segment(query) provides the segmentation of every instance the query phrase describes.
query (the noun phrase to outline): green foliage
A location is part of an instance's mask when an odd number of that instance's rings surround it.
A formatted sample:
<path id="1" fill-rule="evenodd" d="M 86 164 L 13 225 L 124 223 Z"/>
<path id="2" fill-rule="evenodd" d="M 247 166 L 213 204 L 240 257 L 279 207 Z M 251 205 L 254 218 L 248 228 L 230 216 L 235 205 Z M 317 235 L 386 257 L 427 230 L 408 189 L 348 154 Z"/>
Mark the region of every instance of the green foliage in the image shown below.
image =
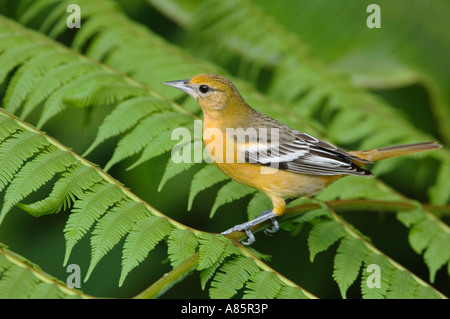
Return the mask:
<path id="1" fill-rule="evenodd" d="M 211 285 L 210 293 L 210 297 L 223 299 L 230 298 L 236 294 L 237 290 L 241 289 L 251 276 L 256 274 L 259 270 L 254 261 L 248 257 L 238 256 L 222 266 L 219 273 L 215 277 Z"/>
<path id="2" fill-rule="evenodd" d="M 127 181 L 134 169 L 149 164 L 152 173 L 160 171 L 159 194 L 151 191 L 148 201 L 176 202 L 172 183 L 186 190 L 188 211 L 201 205 L 199 196 L 217 191 L 209 216 L 248 196 L 247 214 L 251 219 L 270 206 L 270 201 L 262 193 L 232 181 L 213 165 L 167 161 L 164 172 L 155 160 L 167 160 L 167 155 L 179 141 L 172 139 L 173 129 L 183 126 L 193 135 L 200 112 L 198 105 L 175 90 L 161 86 L 160 82 L 185 78 L 205 71 L 225 74 L 235 83 L 249 104 L 289 125 L 342 146 L 361 149 L 429 140 L 449 141 L 450 96 L 446 87 L 449 72 L 444 72 L 447 59 L 435 49 L 430 59 L 419 45 L 428 44 L 446 48 L 450 40 L 443 36 L 441 44 L 428 39 L 430 34 L 439 34 L 434 26 L 426 26 L 418 38 L 405 46 L 399 45 L 415 29 L 408 23 L 394 23 L 388 19 L 386 29 L 369 31 L 356 25 L 365 14 L 365 5 L 354 3 L 341 14 L 329 16 L 328 3 L 317 1 L 306 6 L 305 1 L 228 1 L 150 0 L 152 6 L 181 27 L 172 29 L 179 37 L 172 38 L 169 29 L 161 38 L 150 27 L 137 23 L 137 12 L 151 10 L 138 3 L 134 18 L 125 16 L 123 8 L 114 1 L 75 1 L 82 8 L 83 28 L 69 31 L 66 25 L 66 7 L 74 1 L 45 0 L 1 1 L 8 9 L 0 18 L 0 90 L 2 101 L 0 112 L 0 221 L 5 228 L 16 206 L 36 217 L 68 211 L 63 232 L 66 246 L 64 266 L 71 260 L 75 246 L 87 236 L 90 240 L 90 261 L 84 280 L 97 276 L 95 270 L 108 253 L 118 246 L 122 257 L 119 286 L 125 285 L 128 274 L 161 247 L 172 268 L 167 277 L 173 278 L 151 296 L 159 296 L 194 269 L 198 271 L 201 286 L 213 298 L 317 298 L 272 268 L 266 254 L 239 245 L 240 234 L 227 237 L 194 229 L 178 222 L 177 208 L 163 214 L 138 196 L 138 184 L 153 177 L 140 176 L 132 182 Z M 349 297 L 349 289 L 359 279 L 362 298 L 446 298 L 435 286 L 441 268 L 450 269 L 450 229 L 441 216 L 432 214 L 428 206 L 417 202 L 407 188 L 417 188 L 422 199 L 437 205 L 446 205 L 450 199 L 448 180 L 450 154 L 446 143 L 444 149 L 415 157 L 429 164 L 422 166 L 412 159 L 383 162 L 372 167 L 375 173 L 406 181 L 403 187 L 389 180 L 348 177 L 337 182 L 311 200 L 293 201 L 280 226 L 294 235 L 309 228 L 307 242 L 297 242 L 297 237 L 291 237 L 285 246 L 308 246 L 310 262 L 319 263 L 321 254 L 334 256 L 332 277 L 343 298 Z M 413 251 L 422 256 L 429 271 L 429 283 L 388 256 L 368 236 L 337 213 L 340 203 L 359 202 L 361 215 L 377 203 L 395 206 L 391 210 L 409 231 L 408 241 Z M 0 295 L 6 298 L 75 298 L 88 296 L 70 289 L 23 258 L 2 247 L 0 251 Z M 430 110 L 419 110 L 421 114 L 432 114 L 431 124 L 422 122 L 368 89 L 400 87 L 411 84 L 422 85 L 430 97 Z M 96 136 L 81 148 L 82 157 L 72 150 L 72 142 L 66 140 L 64 121 L 69 111 L 98 119 L 98 131 L 93 121 L 86 124 L 96 130 Z M 388 16 L 404 21 L 406 15 L 395 4 L 381 4 Z M 381 271 L 379 288 L 369 288 L 370 265 L 378 265 Z M 317 25 L 310 20 L 337 27 L 340 37 L 330 34 L 332 28 L 326 28 L 316 37 Z M 126 164 L 126 175 L 119 175 L 133 188 L 132 192 L 115 178 Z M 102 168 L 92 163 L 105 149 L 112 152 L 101 156 Z M 424 11 L 425 18 L 433 20 L 438 8 Z M 199 169 L 192 175 L 188 191 L 185 178 L 193 167 Z M 195 136 L 187 144 L 192 150 L 199 146 Z M 426 60 L 442 62 L 442 70 L 438 70 Z M 397 27 L 391 41 L 385 42 L 386 34 Z M 450 12 L 449 6 L 439 1 L 441 12 Z M 448 214 L 448 205 L 437 209 Z M 95 113 L 106 109 L 104 118 Z M 300 274 L 296 282 L 307 280 Z"/>
<path id="3" fill-rule="evenodd" d="M 423 210 L 421 206 L 414 211 L 406 213 L 402 212 L 398 214 L 399 220 L 406 226 L 410 228 L 408 239 L 412 248 L 419 254 L 424 253 L 424 260 L 430 271 L 430 281 L 434 283 L 436 272 L 443 266 L 450 263 L 450 248 L 448 244 L 450 241 L 450 233 L 449 228 L 444 225 L 432 215 Z"/>
<path id="4" fill-rule="evenodd" d="M 25 298 L 44 299 L 56 298 L 61 299 L 88 298 L 90 297 L 83 294 L 79 291 L 69 288 L 62 282 L 39 269 L 39 267 L 22 257 L 12 252 L 5 247 L 0 247 L 0 272 L 2 276 L 0 283 L 0 298 L 5 299 Z"/>
<path id="5" fill-rule="evenodd" d="M 123 266 L 119 285 L 121 285 L 127 274 L 141 262 L 145 259 L 149 251 L 153 249 L 157 243 L 170 233 L 171 229 L 170 223 L 164 217 L 148 216 L 147 217 L 135 224 L 127 238 L 124 245 L 122 265 Z"/>
<path id="6" fill-rule="evenodd" d="M 343 298 L 345 298 L 347 289 L 355 280 L 359 273 L 362 262 L 366 253 L 366 247 L 363 241 L 353 238 L 345 238 L 340 242 L 334 262 L 334 268 L 333 277 L 338 284 Z"/>
<path id="7" fill-rule="evenodd" d="M 183 261 L 195 254 L 198 244 L 198 239 L 194 232 L 188 229 L 178 229 L 171 232 L 168 241 L 168 252 L 171 263 L 174 268 L 177 266 Z"/>
<path id="8" fill-rule="evenodd" d="M 326 221 L 315 225 L 309 234 L 308 240 L 308 244 L 310 252 L 310 259 L 312 263 L 316 254 L 327 249 L 335 242 L 341 238 L 344 234 L 344 230 L 341 224 L 337 223 L 333 221 Z"/>

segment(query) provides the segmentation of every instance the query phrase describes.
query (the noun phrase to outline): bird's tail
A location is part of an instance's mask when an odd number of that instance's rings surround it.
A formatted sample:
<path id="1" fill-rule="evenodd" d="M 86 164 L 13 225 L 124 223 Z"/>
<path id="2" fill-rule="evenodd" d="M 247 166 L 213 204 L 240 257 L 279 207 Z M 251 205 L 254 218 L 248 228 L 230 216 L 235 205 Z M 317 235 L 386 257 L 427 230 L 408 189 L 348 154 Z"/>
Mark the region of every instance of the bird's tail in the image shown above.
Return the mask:
<path id="1" fill-rule="evenodd" d="M 369 150 L 358 151 L 348 152 L 351 154 L 358 157 L 372 162 L 393 157 L 405 155 L 420 152 L 428 151 L 440 148 L 443 146 L 435 142 L 425 142 L 423 143 L 419 143 L 403 145 L 388 147 L 380 148 Z"/>

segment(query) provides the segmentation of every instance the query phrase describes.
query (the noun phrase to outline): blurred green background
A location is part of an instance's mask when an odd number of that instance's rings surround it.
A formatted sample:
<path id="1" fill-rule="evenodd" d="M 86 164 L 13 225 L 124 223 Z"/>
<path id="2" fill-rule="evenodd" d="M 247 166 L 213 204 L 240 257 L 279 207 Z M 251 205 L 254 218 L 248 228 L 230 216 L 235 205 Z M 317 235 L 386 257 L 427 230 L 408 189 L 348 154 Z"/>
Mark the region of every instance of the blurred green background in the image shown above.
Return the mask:
<path id="1" fill-rule="evenodd" d="M 385 101 L 416 127 L 436 140 L 448 145 L 450 103 L 450 63 L 448 58 L 450 51 L 450 5 L 448 1 L 377 1 L 381 8 L 381 29 L 366 28 L 367 6 L 371 1 L 356 1 L 350 4 L 346 1 L 253 0 L 248 2 L 257 7 L 261 14 L 269 16 L 276 25 L 302 41 L 308 49 L 308 53 L 329 69 L 346 78 L 354 85 L 371 91 L 376 97 Z M 218 26 L 212 27 L 200 20 L 205 16 L 193 14 L 214 6 L 218 1 L 205 1 L 123 0 L 118 2 L 123 11 L 132 19 L 144 25 L 197 59 L 219 65 L 229 74 L 254 84 L 260 92 L 276 97 L 270 90 L 276 75 L 276 65 L 281 57 L 273 57 L 257 62 L 238 50 L 222 51 L 220 45 L 214 42 L 214 37 L 233 37 L 232 30 L 222 30 L 216 34 Z M 113 167 L 109 173 L 154 207 L 168 216 L 186 225 L 210 232 L 219 232 L 245 220 L 248 198 L 239 200 L 220 208 L 212 220 L 208 216 L 220 184 L 203 192 L 195 200 L 191 211 L 186 211 L 191 179 L 198 168 L 194 167 L 168 182 L 161 191 L 157 190 L 170 154 L 166 154 L 128 171 L 126 170 L 138 157 L 131 158 Z M 271 238 L 260 234 L 253 248 L 272 257 L 268 264 L 283 275 L 322 298 L 340 298 L 338 287 L 332 278 L 332 266 L 336 245 L 317 256 L 314 263 L 310 263 L 307 241 L 309 226 L 305 225 L 297 236 L 281 231 Z M 0 241 L 38 265 L 45 271 L 64 281 L 68 274 L 62 264 L 65 250 L 63 231 L 68 212 L 38 218 L 34 218 L 16 208 L 8 216 L 0 228 Z M 81 289 L 88 294 L 104 297 L 129 297 L 138 293 L 170 270 L 164 242 L 137 268 L 130 273 L 122 287 L 118 288 L 122 241 L 99 263 L 88 282 L 82 284 Z M 408 230 L 391 213 L 354 212 L 344 214 L 347 220 L 371 239 L 379 249 L 426 281 L 430 275 L 422 257 L 413 252 L 408 243 Z M 99 125 L 110 110 L 110 105 L 93 109 L 69 109 L 51 120 L 44 130 L 80 155 L 94 140 Z M 380 178 L 406 196 L 424 202 L 429 202 L 428 189 L 436 176 L 437 164 L 432 158 L 410 158 L 395 165 L 395 173 L 381 174 Z M 162 298 L 207 298 L 209 293 L 201 290 L 197 272 L 164 294 Z M 79 264 L 82 271 L 87 269 L 90 257 L 89 238 L 85 237 L 75 247 L 69 262 Z M 114 138 L 100 145 L 87 159 L 103 167 L 108 161 L 118 140 Z M 450 280 L 442 268 L 437 274 L 435 287 L 445 294 L 450 295 Z M 0 13 L 13 18 L 18 5 L 12 1 L 0 1 Z M 359 277 L 347 293 L 348 297 L 360 297 Z M 177 78 L 157 76 L 153 81 L 158 82 L 182 79 L 184 74 Z M 357 145 L 353 142 L 339 144 L 348 150 Z M 69 31 L 59 42 L 70 41 L 72 35 Z M 245 30 L 245 20 L 241 31 Z M 0 91 L 4 95 L 4 86 Z"/>

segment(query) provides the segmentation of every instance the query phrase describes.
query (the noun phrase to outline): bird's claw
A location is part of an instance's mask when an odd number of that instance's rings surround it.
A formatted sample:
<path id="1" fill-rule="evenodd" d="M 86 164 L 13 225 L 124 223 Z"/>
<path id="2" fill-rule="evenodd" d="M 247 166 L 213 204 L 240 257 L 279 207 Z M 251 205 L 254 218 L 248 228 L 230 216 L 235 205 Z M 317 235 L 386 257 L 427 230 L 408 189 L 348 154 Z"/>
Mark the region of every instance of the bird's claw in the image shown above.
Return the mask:
<path id="1" fill-rule="evenodd" d="M 248 241 L 243 241 L 241 242 L 242 244 L 247 246 L 252 245 L 255 241 L 256 240 L 255 237 L 250 229 L 246 229 L 245 231 L 248 239 L 246 240 Z"/>
<path id="2" fill-rule="evenodd" d="M 269 236 L 271 236 L 278 231 L 280 227 L 279 226 L 278 222 L 275 217 L 271 219 L 273 225 L 269 229 L 269 227 L 264 230 L 264 233 Z"/>

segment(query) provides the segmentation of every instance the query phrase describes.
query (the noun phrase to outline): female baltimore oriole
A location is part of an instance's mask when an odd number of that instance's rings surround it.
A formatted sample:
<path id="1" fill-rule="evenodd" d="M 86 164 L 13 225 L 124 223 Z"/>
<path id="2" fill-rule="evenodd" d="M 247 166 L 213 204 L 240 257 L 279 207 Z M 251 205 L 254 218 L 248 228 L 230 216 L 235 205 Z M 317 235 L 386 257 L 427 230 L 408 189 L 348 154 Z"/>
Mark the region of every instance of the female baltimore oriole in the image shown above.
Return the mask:
<path id="1" fill-rule="evenodd" d="M 261 190 L 272 200 L 273 208 L 250 221 L 231 228 L 221 234 L 228 234 L 234 231 L 245 231 L 249 240 L 243 244 L 252 244 L 255 240 L 250 228 L 270 219 L 274 226 L 266 232 L 273 233 L 279 229 L 276 217 L 282 215 L 286 207 L 285 198 L 295 198 L 314 195 L 335 181 L 348 175 L 374 176 L 371 172 L 362 167 L 382 159 L 440 148 L 442 146 L 434 142 L 429 142 L 358 151 L 347 152 L 335 146 L 289 127 L 255 110 L 246 103 L 232 82 L 221 76 L 213 74 L 200 74 L 189 79 L 162 83 L 177 88 L 187 93 L 199 103 L 203 112 L 203 140 L 212 160 L 218 168 L 231 178 L 245 185 Z"/>

